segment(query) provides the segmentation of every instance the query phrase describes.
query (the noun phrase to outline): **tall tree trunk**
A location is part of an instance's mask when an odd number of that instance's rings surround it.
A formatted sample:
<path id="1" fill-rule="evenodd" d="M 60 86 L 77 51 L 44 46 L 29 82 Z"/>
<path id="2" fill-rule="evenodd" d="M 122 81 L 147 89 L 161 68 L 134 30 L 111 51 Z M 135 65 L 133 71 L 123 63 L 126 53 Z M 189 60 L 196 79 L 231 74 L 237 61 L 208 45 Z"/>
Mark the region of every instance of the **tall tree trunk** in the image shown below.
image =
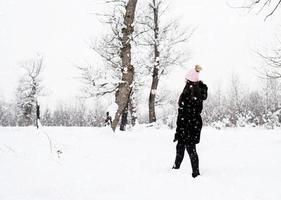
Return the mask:
<path id="1" fill-rule="evenodd" d="M 126 126 L 128 123 L 128 105 L 124 110 L 121 117 L 120 130 L 121 131 L 126 131 Z"/>
<path id="2" fill-rule="evenodd" d="M 155 0 L 153 0 L 153 5 L 152 5 L 154 17 L 154 61 L 153 68 L 152 81 L 149 99 L 149 123 L 155 122 L 156 120 L 155 104 L 157 88 L 158 88 L 159 78 L 159 71 L 160 63 L 159 56 L 160 58 L 159 45 L 159 31 L 158 8 L 160 8 L 156 4 Z"/>
<path id="3" fill-rule="evenodd" d="M 115 101 L 118 106 L 116 114 L 112 124 L 112 128 L 114 132 L 115 131 L 121 115 L 127 106 L 130 94 L 133 81 L 134 77 L 134 68 L 132 64 L 131 63 L 131 46 L 130 42 L 131 40 L 131 36 L 134 30 L 133 26 L 132 25 L 134 21 L 135 15 L 135 11 L 137 3 L 137 0 L 129 0 L 126 7 L 126 12 L 124 18 L 124 24 L 125 26 L 122 30 L 122 35 L 123 33 L 122 40 L 121 54 L 122 66 L 122 82 L 119 84 L 118 89 L 115 96 Z"/>
<path id="4" fill-rule="evenodd" d="M 121 117 L 120 130 L 122 131 L 126 131 L 126 125 L 130 124 L 129 123 L 128 119 L 129 115 L 130 112 L 131 116 L 131 121 L 130 121 L 132 126 L 135 126 L 137 120 L 136 109 L 136 104 L 134 96 L 133 89 L 131 91 L 127 106 L 124 110 Z"/>

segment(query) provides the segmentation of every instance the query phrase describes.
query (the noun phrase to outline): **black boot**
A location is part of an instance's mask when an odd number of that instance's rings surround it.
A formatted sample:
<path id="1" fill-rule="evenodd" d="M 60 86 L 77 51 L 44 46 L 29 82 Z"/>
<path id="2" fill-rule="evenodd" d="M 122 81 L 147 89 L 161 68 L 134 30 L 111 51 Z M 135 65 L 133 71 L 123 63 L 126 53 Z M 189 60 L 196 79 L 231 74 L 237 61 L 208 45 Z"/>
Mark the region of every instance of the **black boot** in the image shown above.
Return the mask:
<path id="1" fill-rule="evenodd" d="M 178 143 L 176 147 L 176 156 L 174 164 L 172 168 L 173 169 L 179 169 L 184 157 L 185 146 L 186 145 L 179 142 Z"/>
<path id="2" fill-rule="evenodd" d="M 195 178 L 200 175 L 199 171 L 194 172 L 192 173 L 192 177 Z"/>
<path id="3" fill-rule="evenodd" d="M 189 154 L 190 158 L 191 165 L 192 169 L 192 177 L 194 178 L 198 176 L 199 174 L 200 176 L 199 169 L 199 160 L 198 155 L 196 151 L 196 146 L 194 144 L 191 144 L 187 145 L 187 150 Z"/>

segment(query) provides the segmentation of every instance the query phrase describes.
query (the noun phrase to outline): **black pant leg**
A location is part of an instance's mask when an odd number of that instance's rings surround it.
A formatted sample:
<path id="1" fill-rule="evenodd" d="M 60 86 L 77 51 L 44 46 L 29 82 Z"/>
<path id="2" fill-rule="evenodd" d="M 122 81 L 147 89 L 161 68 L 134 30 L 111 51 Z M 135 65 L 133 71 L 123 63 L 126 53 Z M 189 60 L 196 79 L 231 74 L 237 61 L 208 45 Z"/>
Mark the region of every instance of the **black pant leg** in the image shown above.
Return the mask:
<path id="1" fill-rule="evenodd" d="M 190 158 L 192 169 L 193 173 L 195 174 L 199 174 L 199 160 L 198 155 L 196 149 L 196 145 L 194 144 L 187 144 L 186 147 L 188 153 Z"/>
<path id="2" fill-rule="evenodd" d="M 185 145 L 185 144 L 178 141 L 176 148 L 176 156 L 175 163 L 173 168 L 177 168 L 176 169 L 180 168 L 180 166 L 182 162 L 184 157 Z"/>

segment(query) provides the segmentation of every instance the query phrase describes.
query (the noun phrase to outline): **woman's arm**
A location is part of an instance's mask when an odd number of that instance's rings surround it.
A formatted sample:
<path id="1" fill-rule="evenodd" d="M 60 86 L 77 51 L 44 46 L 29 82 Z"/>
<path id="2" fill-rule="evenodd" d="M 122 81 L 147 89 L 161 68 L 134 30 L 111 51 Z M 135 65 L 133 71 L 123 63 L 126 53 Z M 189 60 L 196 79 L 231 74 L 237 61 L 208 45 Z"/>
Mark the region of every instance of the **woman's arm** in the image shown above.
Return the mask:
<path id="1" fill-rule="evenodd" d="M 178 140 L 180 137 L 180 135 L 183 135 L 185 130 L 186 122 L 186 116 L 187 99 L 187 92 L 184 90 L 180 96 L 178 103 L 178 113 L 176 125 L 177 125 L 176 130 L 176 132 L 175 136 L 174 141 Z"/>
<path id="2" fill-rule="evenodd" d="M 207 85 L 200 81 L 199 84 L 199 86 L 201 90 L 201 94 L 202 100 L 206 100 L 208 96 L 208 89 Z"/>

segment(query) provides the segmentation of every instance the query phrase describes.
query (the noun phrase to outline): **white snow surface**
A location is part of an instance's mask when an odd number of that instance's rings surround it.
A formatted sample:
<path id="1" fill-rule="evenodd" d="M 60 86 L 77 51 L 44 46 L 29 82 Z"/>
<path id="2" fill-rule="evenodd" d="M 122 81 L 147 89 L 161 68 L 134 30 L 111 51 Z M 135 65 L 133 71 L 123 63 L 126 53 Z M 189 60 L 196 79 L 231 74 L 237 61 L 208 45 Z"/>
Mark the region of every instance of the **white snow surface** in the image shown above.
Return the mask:
<path id="1" fill-rule="evenodd" d="M 210 128 L 203 128 L 201 142 L 197 148 L 200 160 L 201 176 L 195 179 L 191 178 L 191 168 L 187 154 L 180 170 L 172 170 L 175 154 L 175 143 L 173 143 L 174 130 L 163 128 L 146 127 L 139 125 L 138 127 L 125 133 L 121 132 L 113 133 L 108 127 L 100 128 L 88 128 L 44 127 L 37 131 L 34 127 L 20 128 L 0 128 L 0 200 L 126 200 L 163 199 L 222 200 L 274 200 L 281 199 L 281 129 L 269 130 L 253 128 L 217 130 Z M 48 135 L 51 141 L 52 153 L 50 146 Z M 57 150 L 63 152 L 58 155 Z"/>

